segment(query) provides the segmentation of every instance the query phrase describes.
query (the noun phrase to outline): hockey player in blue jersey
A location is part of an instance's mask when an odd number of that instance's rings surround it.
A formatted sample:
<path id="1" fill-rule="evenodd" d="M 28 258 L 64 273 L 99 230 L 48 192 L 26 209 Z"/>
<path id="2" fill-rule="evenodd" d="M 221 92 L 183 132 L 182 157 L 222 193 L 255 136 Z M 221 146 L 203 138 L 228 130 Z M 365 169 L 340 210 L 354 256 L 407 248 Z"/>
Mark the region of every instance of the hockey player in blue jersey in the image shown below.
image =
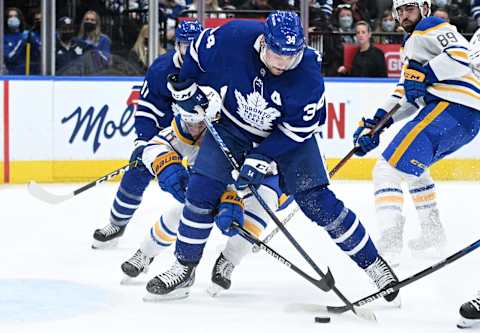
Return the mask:
<path id="1" fill-rule="evenodd" d="M 404 65 L 400 80 L 394 92 L 376 112 L 373 118 L 364 120 L 354 135 L 354 140 L 358 146 L 357 155 L 362 156 L 379 145 L 379 134 L 372 137 L 366 134 L 373 127 L 398 103 L 402 106 L 384 126 L 388 127 L 394 122 L 415 114 L 414 118 L 407 122 L 389 144 L 377 162 L 373 175 L 376 193 L 376 200 L 382 204 L 378 213 L 384 230 L 382 237 L 387 238 L 388 249 L 399 251 L 402 243 L 403 218 L 401 214 L 403 195 L 400 184 L 401 180 L 406 180 L 409 186 L 420 216 L 422 233 L 420 237 L 409 244 L 413 250 L 440 247 L 445 241 L 445 235 L 439 219 L 435 201 L 434 183 L 428 174 L 428 168 L 437 161 L 456 151 L 469 142 L 476 136 L 480 128 L 480 81 L 473 72 L 469 57 L 469 43 L 454 27 L 442 19 L 430 15 L 430 0 L 393 0 L 393 14 L 408 34 L 403 44 L 402 57 Z"/>
<path id="2" fill-rule="evenodd" d="M 228 184 L 235 184 L 236 189 L 244 191 L 249 185 L 257 185 L 261 183 L 274 161 L 278 170 L 282 191 L 292 194 L 304 214 L 326 230 L 339 247 L 364 270 L 380 289 L 398 282 L 395 275 L 386 262 L 380 257 L 368 234 L 356 215 L 339 200 L 328 187 L 329 183 L 328 173 L 320 150 L 321 142 L 318 130 L 325 120 L 325 104 L 323 79 L 321 75 L 320 56 L 312 49 L 305 47 L 303 30 L 298 15 L 292 12 L 275 12 L 270 14 L 265 23 L 249 21 L 233 21 L 219 28 L 204 30 L 190 47 L 179 76 L 170 76 L 169 86 L 178 106 L 190 112 L 207 107 L 206 99 L 196 84 L 211 86 L 223 96 L 222 117 L 214 126 L 241 166 L 237 180 L 232 179 L 232 168 L 210 133 L 206 133 L 188 183 L 186 199 L 177 236 L 174 266 L 147 282 L 147 292 L 160 298 L 185 297 L 194 281 L 195 270 L 202 256 L 203 250 L 213 226 L 215 211 Z M 387 297 L 390 301 L 397 297 L 396 293 Z M 223 228 L 230 229 L 231 225 L 225 224 Z"/>
<path id="3" fill-rule="evenodd" d="M 173 98 L 167 88 L 167 75 L 171 73 L 178 73 L 182 65 L 184 56 L 189 44 L 202 30 L 201 24 L 196 21 L 184 21 L 176 29 L 176 43 L 175 50 L 170 51 L 156 59 L 147 71 L 143 85 L 140 92 L 140 97 L 135 114 L 135 129 L 137 136 L 135 140 L 135 148 L 131 154 L 130 161 L 134 161 L 138 159 L 146 143 L 161 130 L 169 126 L 173 118 L 172 105 Z M 94 240 L 92 245 L 95 249 L 115 246 L 119 239 L 123 234 L 127 225 L 141 202 L 143 194 L 150 181 L 154 178 L 144 166 L 140 165 L 127 171 L 122 179 L 110 212 L 110 223 L 104 227 L 95 231 L 93 236 Z M 186 184 L 176 184 L 159 178 L 159 185 L 169 192 L 178 195 L 177 199 L 183 202 L 184 198 L 183 191 L 169 191 L 170 187 L 181 186 L 185 188 Z"/>

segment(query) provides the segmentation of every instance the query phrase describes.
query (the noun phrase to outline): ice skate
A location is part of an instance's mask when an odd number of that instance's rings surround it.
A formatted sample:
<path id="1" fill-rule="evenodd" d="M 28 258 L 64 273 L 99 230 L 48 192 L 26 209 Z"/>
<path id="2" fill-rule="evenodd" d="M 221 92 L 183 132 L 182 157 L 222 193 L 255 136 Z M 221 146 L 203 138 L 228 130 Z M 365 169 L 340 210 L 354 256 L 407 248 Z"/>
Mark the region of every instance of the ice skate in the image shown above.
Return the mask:
<path id="1" fill-rule="evenodd" d="M 393 267 L 399 266 L 400 262 L 400 258 L 403 246 L 403 230 L 405 222 L 405 217 L 401 217 L 389 227 L 381 231 L 381 235 L 379 239 L 375 244 L 377 248 L 380 255 Z"/>
<path id="2" fill-rule="evenodd" d="M 440 221 L 438 210 L 434 208 L 430 213 L 428 217 L 425 221 L 421 221 L 421 235 L 418 237 L 409 241 L 408 246 L 414 256 L 430 258 L 443 258 L 446 253 L 446 235 L 443 227 Z"/>
<path id="3" fill-rule="evenodd" d="M 141 273 L 147 273 L 150 265 L 155 257 L 149 257 L 144 254 L 141 249 L 138 249 L 135 254 L 121 265 L 121 270 L 125 273 L 126 277 L 121 281 L 121 284 L 128 284 L 131 279 L 137 277 Z"/>
<path id="4" fill-rule="evenodd" d="M 365 271 L 370 278 L 375 284 L 379 290 L 395 285 L 399 281 L 395 274 L 386 261 L 380 256 L 378 256 L 374 263 L 367 267 Z M 400 297 L 397 297 L 400 291 L 397 291 L 384 297 L 387 302 L 391 302 L 395 300 L 394 305 L 399 306 L 401 305 Z"/>
<path id="5" fill-rule="evenodd" d="M 196 266 L 190 265 L 183 265 L 178 261 L 175 262 L 171 268 L 165 272 L 158 275 L 148 282 L 146 287 L 148 294 L 142 299 L 145 301 L 162 301 L 167 300 L 180 299 L 188 297 L 190 288 L 193 284 L 195 279 L 195 272 Z"/>
<path id="6" fill-rule="evenodd" d="M 460 318 L 457 324 L 457 328 L 469 328 L 475 326 L 480 326 L 480 293 L 479 291 L 477 298 L 474 299 L 465 303 L 461 306 L 459 311 L 460 315 Z"/>
<path id="7" fill-rule="evenodd" d="M 102 249 L 115 247 L 118 243 L 119 237 L 121 237 L 125 230 L 126 226 L 117 226 L 110 223 L 108 225 L 100 229 L 96 229 L 93 236 L 94 239 L 92 245 L 92 249 Z"/>
<path id="8" fill-rule="evenodd" d="M 207 292 L 210 296 L 214 297 L 219 295 L 222 291 L 230 289 L 231 283 L 231 275 L 235 267 L 229 260 L 224 257 L 222 252 L 217 259 L 213 268 L 212 273 L 211 280 L 212 284 L 208 287 Z"/>

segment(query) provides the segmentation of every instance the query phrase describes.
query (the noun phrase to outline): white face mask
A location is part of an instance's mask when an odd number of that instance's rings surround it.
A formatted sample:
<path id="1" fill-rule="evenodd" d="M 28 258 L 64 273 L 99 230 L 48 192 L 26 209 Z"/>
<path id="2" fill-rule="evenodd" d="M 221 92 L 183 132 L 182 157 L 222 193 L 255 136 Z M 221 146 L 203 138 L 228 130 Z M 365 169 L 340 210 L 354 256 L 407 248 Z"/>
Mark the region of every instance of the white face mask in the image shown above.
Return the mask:
<path id="1" fill-rule="evenodd" d="M 383 20 L 382 23 L 383 30 L 387 32 L 393 32 L 395 28 L 395 21 L 391 20 Z"/>
<path id="2" fill-rule="evenodd" d="M 7 24 L 10 29 L 18 29 L 20 25 L 20 19 L 17 17 L 11 17 L 7 19 Z"/>
<path id="3" fill-rule="evenodd" d="M 344 29 L 348 29 L 351 28 L 353 22 L 353 18 L 350 16 L 341 16 L 343 17 L 339 17 L 339 23 L 340 27 Z"/>

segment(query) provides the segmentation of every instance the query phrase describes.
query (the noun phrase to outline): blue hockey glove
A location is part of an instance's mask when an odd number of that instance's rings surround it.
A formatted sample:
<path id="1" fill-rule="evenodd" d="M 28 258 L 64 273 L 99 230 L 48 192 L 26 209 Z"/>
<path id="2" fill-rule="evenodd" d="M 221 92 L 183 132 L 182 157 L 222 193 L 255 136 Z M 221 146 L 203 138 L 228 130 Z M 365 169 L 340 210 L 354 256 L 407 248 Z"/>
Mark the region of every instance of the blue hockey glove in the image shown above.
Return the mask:
<path id="1" fill-rule="evenodd" d="M 144 166 L 142 160 L 142 156 L 146 143 L 147 142 L 143 141 L 136 140 L 135 143 L 135 147 L 130 157 L 129 163 L 135 162 L 136 161 L 137 162 L 136 167 L 140 167 Z"/>
<path id="2" fill-rule="evenodd" d="M 182 165 L 182 158 L 174 151 L 160 154 L 152 163 L 152 169 L 157 176 L 160 187 L 163 190 L 170 193 L 176 200 L 182 203 L 185 203 L 185 195 L 188 182 L 188 172 Z"/>
<path id="3" fill-rule="evenodd" d="M 177 74 L 170 74 L 167 78 L 167 86 L 178 106 L 188 113 L 204 113 L 208 106 L 208 100 L 206 96 L 194 81 L 189 79 L 185 81 L 180 81 Z"/>
<path id="4" fill-rule="evenodd" d="M 238 176 L 235 181 L 234 185 L 237 190 L 242 191 L 246 189 L 250 185 L 258 186 L 262 183 L 264 178 L 268 172 L 270 167 L 270 164 L 272 160 L 265 156 L 258 154 L 249 154 L 246 158 L 241 168 Z"/>
<path id="5" fill-rule="evenodd" d="M 380 141 L 380 135 L 386 127 L 387 128 L 393 124 L 393 120 L 390 118 L 372 137 L 370 134 L 371 132 L 382 119 L 387 115 L 386 111 L 380 108 L 377 111 L 372 119 L 368 119 L 362 118 L 357 129 L 354 133 L 353 138 L 354 145 L 358 147 L 355 152 L 355 155 L 360 156 L 364 156 L 370 151 L 374 149 L 379 145 Z"/>
<path id="6" fill-rule="evenodd" d="M 439 81 L 437 78 L 429 64 L 423 66 L 418 62 L 413 60 L 409 60 L 408 66 L 404 73 L 405 78 L 404 85 L 405 93 L 407 101 L 412 104 L 416 105 L 415 100 L 426 95 L 427 91 L 427 86 Z"/>
<path id="7" fill-rule="evenodd" d="M 244 206 L 243 201 L 238 195 L 235 191 L 231 191 L 227 190 L 221 197 L 217 215 L 215 216 L 214 220 L 217 226 L 222 232 L 225 236 L 226 235 L 230 237 L 238 234 L 238 230 L 231 225 L 235 222 L 243 227 L 244 223 Z"/>

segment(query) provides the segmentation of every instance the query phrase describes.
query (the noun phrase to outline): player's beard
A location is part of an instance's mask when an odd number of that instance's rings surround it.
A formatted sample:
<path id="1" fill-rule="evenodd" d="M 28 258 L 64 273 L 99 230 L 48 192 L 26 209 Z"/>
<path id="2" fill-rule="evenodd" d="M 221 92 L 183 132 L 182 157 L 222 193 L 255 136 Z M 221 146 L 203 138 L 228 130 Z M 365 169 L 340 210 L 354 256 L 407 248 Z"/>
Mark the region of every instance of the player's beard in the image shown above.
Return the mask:
<path id="1" fill-rule="evenodd" d="M 413 22 L 409 20 L 405 20 L 401 25 L 404 30 L 409 34 L 413 32 L 417 24 L 421 19 L 422 18 L 420 13 L 415 21 L 416 22 Z"/>

